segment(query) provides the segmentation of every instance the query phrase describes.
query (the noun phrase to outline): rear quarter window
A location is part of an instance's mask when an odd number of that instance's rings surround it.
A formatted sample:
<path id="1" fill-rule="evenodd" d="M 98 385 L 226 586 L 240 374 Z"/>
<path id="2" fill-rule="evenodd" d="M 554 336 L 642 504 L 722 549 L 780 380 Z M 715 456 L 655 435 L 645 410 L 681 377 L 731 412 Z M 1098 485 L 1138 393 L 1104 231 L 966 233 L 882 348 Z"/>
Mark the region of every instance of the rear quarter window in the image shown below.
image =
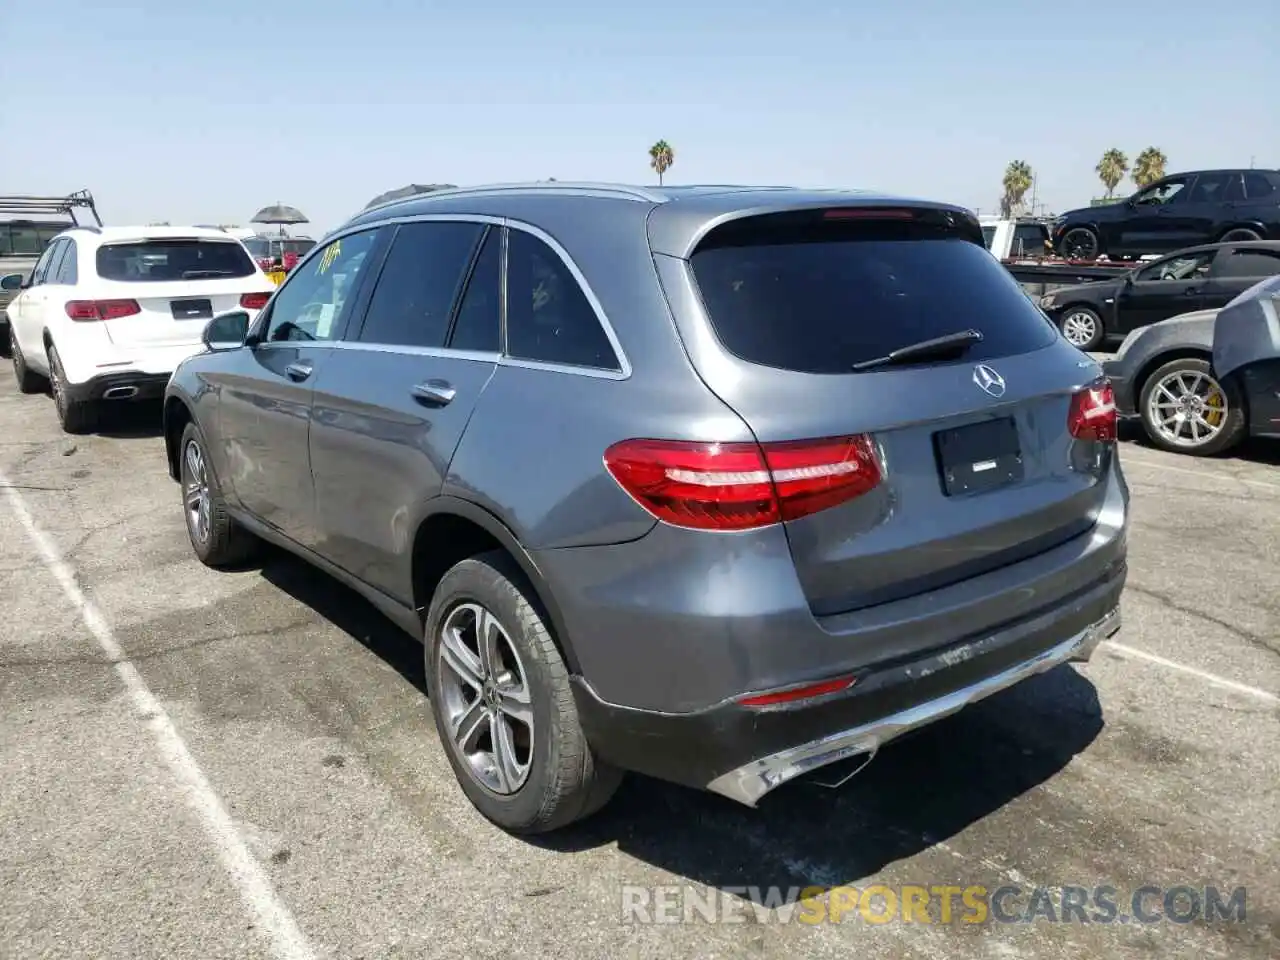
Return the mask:
<path id="1" fill-rule="evenodd" d="M 161 239 L 109 244 L 100 247 L 96 254 L 97 275 L 107 280 L 128 282 L 149 282 L 248 277 L 256 272 L 255 264 L 241 243 L 227 240 Z"/>
<path id="2" fill-rule="evenodd" d="M 805 373 L 846 373 L 857 363 L 886 355 L 900 347 L 971 328 L 984 336 L 962 358 L 966 363 L 1035 351 L 1054 342 L 1058 332 L 1008 272 L 980 243 L 981 235 L 935 222 L 880 220 L 825 221 L 819 216 L 782 214 L 739 220 L 712 232 L 691 256 L 691 267 L 714 331 L 726 350 L 747 362 Z"/>

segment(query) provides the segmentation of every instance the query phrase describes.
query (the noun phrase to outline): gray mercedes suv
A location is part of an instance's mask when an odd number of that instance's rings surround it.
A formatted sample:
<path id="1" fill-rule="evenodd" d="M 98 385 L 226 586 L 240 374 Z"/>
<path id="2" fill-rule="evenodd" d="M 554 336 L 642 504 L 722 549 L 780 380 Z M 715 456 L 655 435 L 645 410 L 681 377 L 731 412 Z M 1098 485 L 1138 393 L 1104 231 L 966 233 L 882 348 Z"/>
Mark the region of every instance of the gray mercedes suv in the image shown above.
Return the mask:
<path id="1" fill-rule="evenodd" d="M 716 792 L 748 805 L 790 779 L 845 758 L 873 755 L 885 742 L 1043 670 L 1088 656 L 1117 627 L 1126 560 L 1128 493 L 1116 452 L 1114 399 L 1097 363 L 1067 343 L 986 248 L 976 219 L 958 206 L 857 193 L 738 187 L 651 188 L 550 183 L 461 189 L 405 198 L 364 211 L 320 243 L 293 271 L 250 327 L 245 313 L 215 316 L 204 335 L 209 350 L 181 364 L 166 390 L 164 425 L 171 475 L 180 483 L 189 536 L 199 559 L 214 566 L 243 563 L 260 539 L 285 547 L 356 590 L 423 643 L 431 711 L 462 790 L 485 816 L 512 832 L 546 832 L 588 815 L 610 799 L 625 769 Z"/>

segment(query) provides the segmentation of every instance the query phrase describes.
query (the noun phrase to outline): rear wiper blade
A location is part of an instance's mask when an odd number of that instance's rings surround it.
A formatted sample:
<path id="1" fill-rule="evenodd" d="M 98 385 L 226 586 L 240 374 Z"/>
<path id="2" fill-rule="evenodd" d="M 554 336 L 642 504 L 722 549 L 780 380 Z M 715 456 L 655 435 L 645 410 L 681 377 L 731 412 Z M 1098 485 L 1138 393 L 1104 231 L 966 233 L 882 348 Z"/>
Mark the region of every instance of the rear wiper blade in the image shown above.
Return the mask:
<path id="1" fill-rule="evenodd" d="M 884 356 L 863 361 L 853 364 L 851 369 L 857 371 L 927 359 L 948 357 L 962 353 L 974 344 L 984 340 L 981 331 L 971 328 L 961 331 L 903 346 Z"/>
<path id="2" fill-rule="evenodd" d="M 234 275 L 233 271 L 221 269 L 193 269 L 182 272 L 182 279 L 216 278 L 217 277 L 229 277 Z"/>

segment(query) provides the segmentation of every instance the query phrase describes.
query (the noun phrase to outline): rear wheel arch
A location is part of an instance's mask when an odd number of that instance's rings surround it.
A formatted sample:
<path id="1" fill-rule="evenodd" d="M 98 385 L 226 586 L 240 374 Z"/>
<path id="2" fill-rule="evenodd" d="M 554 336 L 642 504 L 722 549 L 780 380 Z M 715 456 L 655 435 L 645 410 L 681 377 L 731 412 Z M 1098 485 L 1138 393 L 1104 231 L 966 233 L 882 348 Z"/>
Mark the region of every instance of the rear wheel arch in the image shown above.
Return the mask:
<path id="1" fill-rule="evenodd" d="M 561 612 L 541 573 L 511 530 L 494 514 L 472 502 L 444 495 L 433 501 L 431 510 L 420 522 L 414 538 L 412 553 L 412 575 L 413 604 L 420 618 L 424 620 L 437 586 L 449 570 L 462 560 L 498 549 L 511 558 L 523 576 L 530 600 L 553 628 L 553 640 L 571 673 L 580 674 L 579 663 L 566 630 Z"/>
<path id="2" fill-rule="evenodd" d="M 1136 406 L 1149 379 L 1159 369 L 1172 361 L 1180 359 L 1194 359 L 1206 361 L 1212 366 L 1212 353 L 1210 349 L 1191 346 L 1184 346 L 1161 351 L 1147 358 L 1133 377 L 1133 394 Z"/>

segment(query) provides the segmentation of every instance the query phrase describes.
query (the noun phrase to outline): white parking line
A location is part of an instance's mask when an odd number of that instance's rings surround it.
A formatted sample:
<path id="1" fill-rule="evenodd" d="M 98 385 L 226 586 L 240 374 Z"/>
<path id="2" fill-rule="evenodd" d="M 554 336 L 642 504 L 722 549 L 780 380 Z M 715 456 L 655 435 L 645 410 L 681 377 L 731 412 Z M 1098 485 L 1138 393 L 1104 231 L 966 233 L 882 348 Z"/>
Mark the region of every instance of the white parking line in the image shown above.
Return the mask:
<path id="1" fill-rule="evenodd" d="M 1280 484 L 1236 476 L 1232 474 L 1212 469 L 1198 470 L 1174 466 L 1133 457 L 1131 453 L 1125 452 L 1121 458 L 1122 467 L 1138 466 L 1160 471 L 1182 474 L 1199 477 L 1205 479 L 1222 479 L 1259 487 L 1266 489 L 1280 491 Z"/>
<path id="2" fill-rule="evenodd" d="M 174 723 L 125 654 L 97 606 L 79 589 L 74 572 L 36 523 L 20 493 L 0 471 L 0 484 L 11 508 L 45 564 L 116 671 L 138 715 L 155 736 L 162 757 L 185 792 L 247 908 L 269 934 L 274 955 L 282 960 L 314 960 L 316 955 L 287 906 L 282 901 L 263 870 L 246 845 L 223 804 L 185 744 Z"/>
<path id="3" fill-rule="evenodd" d="M 1200 669 L 1183 664 L 1113 641 L 1107 640 L 1103 645 L 1123 656 L 1144 660 L 1166 668 L 1187 674 L 1215 686 L 1252 696 L 1268 702 L 1280 704 L 1280 696 L 1259 688 L 1234 681 Z"/>

